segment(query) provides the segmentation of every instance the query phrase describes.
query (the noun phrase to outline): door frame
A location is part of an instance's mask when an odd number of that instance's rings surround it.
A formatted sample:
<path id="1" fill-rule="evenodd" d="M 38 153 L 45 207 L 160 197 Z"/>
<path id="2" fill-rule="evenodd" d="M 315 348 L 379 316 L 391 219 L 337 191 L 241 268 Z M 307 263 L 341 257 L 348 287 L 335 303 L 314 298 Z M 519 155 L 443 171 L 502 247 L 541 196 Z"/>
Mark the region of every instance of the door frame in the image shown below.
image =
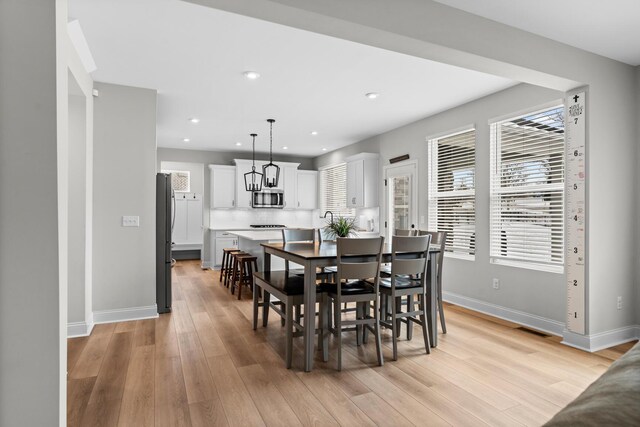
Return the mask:
<path id="1" fill-rule="evenodd" d="M 412 160 L 408 160 L 384 166 L 383 169 L 384 205 L 384 210 L 383 214 L 385 223 L 385 237 L 390 241 L 392 234 L 391 230 L 388 226 L 390 222 L 389 213 L 390 215 L 389 189 L 387 184 L 386 186 L 389 171 L 398 168 L 409 167 L 413 167 L 413 177 L 411 185 L 411 206 L 410 213 L 413 225 L 418 225 L 418 162 L 417 158 Z"/>

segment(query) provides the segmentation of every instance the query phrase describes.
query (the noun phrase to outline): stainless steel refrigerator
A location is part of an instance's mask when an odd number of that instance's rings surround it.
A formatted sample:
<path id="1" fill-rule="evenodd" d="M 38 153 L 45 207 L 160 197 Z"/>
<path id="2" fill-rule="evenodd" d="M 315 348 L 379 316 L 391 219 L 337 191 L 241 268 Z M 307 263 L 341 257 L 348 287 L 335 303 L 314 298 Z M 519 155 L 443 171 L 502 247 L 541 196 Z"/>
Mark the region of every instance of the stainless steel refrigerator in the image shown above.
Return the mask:
<path id="1" fill-rule="evenodd" d="M 171 289 L 172 243 L 172 199 L 171 174 L 158 173 L 156 179 L 156 296 L 158 313 L 166 313 L 171 311 L 172 295 Z"/>

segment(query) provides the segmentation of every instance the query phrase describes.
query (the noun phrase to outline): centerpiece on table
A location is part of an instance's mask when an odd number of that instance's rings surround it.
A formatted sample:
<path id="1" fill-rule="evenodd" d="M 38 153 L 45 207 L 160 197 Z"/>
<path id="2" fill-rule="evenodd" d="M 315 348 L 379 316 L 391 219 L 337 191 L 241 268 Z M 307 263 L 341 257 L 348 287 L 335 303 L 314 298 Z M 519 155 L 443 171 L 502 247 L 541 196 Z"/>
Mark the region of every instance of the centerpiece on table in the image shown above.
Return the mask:
<path id="1" fill-rule="evenodd" d="M 331 239 L 335 239 L 338 237 L 348 237 L 357 235 L 356 231 L 356 219 L 346 217 L 338 216 L 337 219 L 329 221 L 324 228 L 325 233 L 327 237 Z"/>

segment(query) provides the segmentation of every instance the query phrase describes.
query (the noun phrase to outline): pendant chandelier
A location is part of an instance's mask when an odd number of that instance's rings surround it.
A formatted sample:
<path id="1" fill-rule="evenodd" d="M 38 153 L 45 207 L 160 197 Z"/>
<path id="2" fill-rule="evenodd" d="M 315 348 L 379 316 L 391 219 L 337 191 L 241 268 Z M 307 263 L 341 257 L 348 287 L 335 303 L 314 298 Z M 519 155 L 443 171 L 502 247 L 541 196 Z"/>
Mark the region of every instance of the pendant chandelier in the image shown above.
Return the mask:
<path id="1" fill-rule="evenodd" d="M 274 119 L 269 119 L 266 121 L 270 123 L 270 160 L 268 164 L 263 165 L 263 174 L 264 186 L 268 188 L 273 188 L 278 186 L 279 181 L 280 167 L 273 163 L 272 158 L 272 128 L 275 121 Z"/>
<path id="2" fill-rule="evenodd" d="M 257 134 L 253 133 L 249 135 L 253 138 L 252 161 L 252 171 L 244 174 L 245 188 L 246 191 L 251 192 L 261 191 L 262 189 L 263 173 L 256 172 L 255 163 L 255 139 L 257 136 Z"/>

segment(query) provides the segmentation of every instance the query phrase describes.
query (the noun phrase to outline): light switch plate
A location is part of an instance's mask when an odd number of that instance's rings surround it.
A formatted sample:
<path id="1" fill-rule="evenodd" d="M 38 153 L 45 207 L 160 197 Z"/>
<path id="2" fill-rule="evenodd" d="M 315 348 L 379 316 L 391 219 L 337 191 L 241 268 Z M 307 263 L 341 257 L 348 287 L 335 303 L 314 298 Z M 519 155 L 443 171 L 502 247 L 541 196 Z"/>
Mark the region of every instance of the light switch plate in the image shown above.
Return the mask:
<path id="1" fill-rule="evenodd" d="M 139 216 L 123 216 L 122 219 L 122 226 L 125 227 L 139 227 Z"/>

